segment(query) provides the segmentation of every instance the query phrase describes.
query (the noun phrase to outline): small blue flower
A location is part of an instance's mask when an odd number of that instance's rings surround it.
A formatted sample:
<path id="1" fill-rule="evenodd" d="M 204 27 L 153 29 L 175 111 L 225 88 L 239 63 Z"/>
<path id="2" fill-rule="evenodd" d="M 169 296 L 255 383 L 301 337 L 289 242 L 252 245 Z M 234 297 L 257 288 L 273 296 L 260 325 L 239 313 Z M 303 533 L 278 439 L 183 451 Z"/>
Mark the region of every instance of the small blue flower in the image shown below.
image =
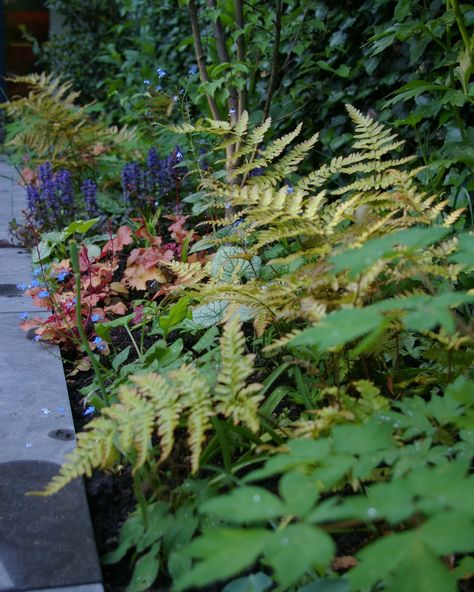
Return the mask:
<path id="1" fill-rule="evenodd" d="M 92 323 L 93 322 L 98 322 L 102 320 L 102 316 L 99 314 L 96 313 L 91 316 Z"/>
<path id="2" fill-rule="evenodd" d="M 102 351 L 107 347 L 107 343 L 98 336 L 96 336 L 93 341 L 94 345 L 95 344 L 98 351 Z"/>
<path id="3" fill-rule="evenodd" d="M 160 67 L 158 67 L 156 71 L 160 79 L 165 77 L 167 75 L 166 71 L 165 71 Z"/>
<path id="4" fill-rule="evenodd" d="M 83 413 L 83 416 L 86 416 L 94 414 L 96 410 L 94 406 L 91 405 L 86 408 Z"/>
<path id="5" fill-rule="evenodd" d="M 26 284 L 22 283 L 18 284 L 17 283 L 16 288 L 19 290 L 24 291 L 29 287 Z"/>
<path id="6" fill-rule="evenodd" d="M 143 82 L 143 83 L 145 86 L 149 86 L 151 83 L 149 79 L 145 79 Z"/>
<path id="7" fill-rule="evenodd" d="M 193 65 L 189 68 L 188 73 L 188 75 L 193 76 L 198 73 L 198 69 L 197 65 Z"/>
<path id="8" fill-rule="evenodd" d="M 67 271 L 62 271 L 57 274 L 56 279 L 59 281 L 64 281 L 65 279 L 69 274 L 69 272 Z"/>
<path id="9" fill-rule="evenodd" d="M 290 185 L 288 185 L 287 188 L 287 193 L 291 193 L 290 194 L 294 192 L 294 188 Z"/>
<path id="10" fill-rule="evenodd" d="M 234 109 L 230 109 L 229 111 L 229 115 L 234 115 L 236 112 L 236 110 Z"/>
<path id="11" fill-rule="evenodd" d="M 37 277 L 41 275 L 42 272 L 41 268 L 35 268 L 33 271 L 33 277 L 37 278 Z"/>
<path id="12" fill-rule="evenodd" d="M 26 312 L 22 312 L 20 315 L 20 320 L 22 320 L 22 321 L 27 319 L 28 317 L 28 313 Z"/>
<path id="13" fill-rule="evenodd" d="M 183 158 L 183 154 L 182 152 L 178 150 L 176 153 L 176 157 L 179 161 L 180 160 Z"/>
<path id="14" fill-rule="evenodd" d="M 49 296 L 49 291 L 47 290 L 43 290 L 36 295 L 40 298 L 48 298 Z"/>
<path id="15" fill-rule="evenodd" d="M 33 343 L 39 342 L 38 341 L 42 338 L 38 335 L 37 335 L 33 338 L 32 342 L 33 340 Z"/>
<path id="16" fill-rule="evenodd" d="M 161 86 L 163 85 L 157 85 L 155 88 L 156 91 L 159 92 L 161 91 L 163 87 Z"/>
<path id="17" fill-rule="evenodd" d="M 35 279 L 33 279 L 29 287 L 39 287 L 40 285 L 40 284 L 39 280 Z"/>

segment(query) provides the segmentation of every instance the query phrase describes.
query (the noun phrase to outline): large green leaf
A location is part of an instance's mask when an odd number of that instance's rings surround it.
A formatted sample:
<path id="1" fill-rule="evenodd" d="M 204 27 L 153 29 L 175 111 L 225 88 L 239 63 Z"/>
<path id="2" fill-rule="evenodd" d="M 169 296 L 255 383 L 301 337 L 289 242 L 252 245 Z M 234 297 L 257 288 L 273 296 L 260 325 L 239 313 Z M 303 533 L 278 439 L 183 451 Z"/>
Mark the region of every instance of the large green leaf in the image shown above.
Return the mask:
<path id="1" fill-rule="evenodd" d="M 320 529 L 307 524 L 292 524 L 274 533 L 265 550 L 265 556 L 275 572 L 275 577 L 284 590 L 296 582 L 309 570 L 313 567 L 326 568 L 329 564 L 335 552 L 335 546 L 330 536 Z"/>
<path id="2" fill-rule="evenodd" d="M 254 563 L 257 558 L 263 551 L 272 533 L 262 529 L 221 529 L 209 531 L 191 543 L 186 552 L 190 556 L 201 560 L 194 565 L 191 570 L 178 580 L 174 588 L 178 592 L 191 587 L 203 587 L 215 581 L 227 579 L 237 574 Z"/>
<path id="3" fill-rule="evenodd" d="M 307 329 L 292 339 L 288 344 L 292 346 L 300 346 L 305 345 L 316 346 L 323 351 L 341 347 L 347 343 L 368 333 L 376 328 L 384 321 L 384 317 L 377 311 L 371 308 L 358 308 L 354 309 L 343 309 L 330 314 L 314 326 Z"/>
<path id="4" fill-rule="evenodd" d="M 300 472 L 293 471 L 285 474 L 281 479 L 279 485 L 280 493 L 285 502 L 288 509 L 288 513 L 298 516 L 304 516 L 311 508 L 318 498 L 318 491 L 313 480 L 306 475 Z"/>
<path id="5" fill-rule="evenodd" d="M 424 248 L 442 239 L 449 233 L 449 229 L 444 227 L 433 227 L 429 228 L 413 228 L 402 230 L 367 241 L 362 247 L 348 250 L 333 256 L 330 259 L 334 266 L 335 271 L 339 272 L 346 269 L 354 276 L 368 268 L 382 258 L 397 257 L 400 253 L 399 249 L 395 250 L 395 247 L 403 247 L 403 251 L 412 251 Z"/>
<path id="6" fill-rule="evenodd" d="M 235 523 L 260 522 L 283 516 L 286 512 L 286 508 L 279 498 L 263 488 L 251 486 L 244 486 L 233 490 L 231 493 L 214 498 L 203 503 L 200 508 L 201 513 L 211 514 L 224 520 Z"/>

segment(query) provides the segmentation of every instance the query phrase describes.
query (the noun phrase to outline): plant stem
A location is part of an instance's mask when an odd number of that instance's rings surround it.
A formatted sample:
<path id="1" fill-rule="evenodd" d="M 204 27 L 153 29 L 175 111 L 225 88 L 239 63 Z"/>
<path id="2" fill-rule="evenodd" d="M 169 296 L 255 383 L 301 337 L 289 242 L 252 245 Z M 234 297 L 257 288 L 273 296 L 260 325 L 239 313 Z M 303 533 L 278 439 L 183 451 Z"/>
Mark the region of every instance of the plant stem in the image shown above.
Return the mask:
<path id="1" fill-rule="evenodd" d="M 70 259 L 75 278 L 76 300 L 75 304 L 76 322 L 79 335 L 84 349 L 90 360 L 102 394 L 104 401 L 108 403 L 108 398 L 100 366 L 94 354 L 91 349 L 82 324 L 81 291 L 81 279 L 79 263 L 78 246 L 76 241 L 72 240 L 69 245 Z"/>

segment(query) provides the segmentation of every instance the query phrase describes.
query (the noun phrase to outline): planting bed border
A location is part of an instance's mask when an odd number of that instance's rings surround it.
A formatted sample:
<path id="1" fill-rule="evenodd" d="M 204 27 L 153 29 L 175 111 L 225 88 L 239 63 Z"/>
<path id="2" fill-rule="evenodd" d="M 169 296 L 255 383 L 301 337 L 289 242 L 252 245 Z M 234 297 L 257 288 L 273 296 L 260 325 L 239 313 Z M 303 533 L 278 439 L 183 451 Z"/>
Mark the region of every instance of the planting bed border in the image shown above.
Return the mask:
<path id="1" fill-rule="evenodd" d="M 16 284 L 31 282 L 31 257 L 22 249 L 5 247 L 8 243 L 5 221 L 18 216 L 24 204 L 20 198 L 24 191 L 13 182 L 15 171 L 5 163 L 0 161 L 0 244 L 5 248 L 0 248 L 0 441 L 1 445 L 0 466 L 0 592 L 50 591 L 103 592 L 102 577 L 83 483 L 78 479 L 56 495 L 49 497 L 27 496 L 27 492 L 41 490 L 57 472 L 66 454 L 74 448 L 75 435 L 67 388 L 58 347 L 31 342 L 32 335 L 24 332 L 18 326 L 20 312 L 33 312 L 31 300 L 24 297 Z"/>

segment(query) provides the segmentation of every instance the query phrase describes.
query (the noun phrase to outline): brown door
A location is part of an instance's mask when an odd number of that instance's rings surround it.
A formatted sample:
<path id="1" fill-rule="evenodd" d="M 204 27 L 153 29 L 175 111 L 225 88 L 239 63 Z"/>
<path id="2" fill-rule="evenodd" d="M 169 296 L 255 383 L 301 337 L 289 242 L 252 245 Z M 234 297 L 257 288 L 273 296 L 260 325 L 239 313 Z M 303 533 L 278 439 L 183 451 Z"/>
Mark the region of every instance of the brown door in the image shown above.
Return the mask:
<path id="1" fill-rule="evenodd" d="M 48 39 L 49 29 L 49 13 L 43 0 L 4 0 L 5 49 L 5 66 L 6 76 L 22 75 L 32 73 L 35 69 L 35 58 L 32 47 L 32 43 L 25 38 L 22 29 L 33 35 L 41 44 Z M 6 89 L 9 97 L 18 94 L 23 94 L 26 90 L 24 86 L 7 82 Z"/>

